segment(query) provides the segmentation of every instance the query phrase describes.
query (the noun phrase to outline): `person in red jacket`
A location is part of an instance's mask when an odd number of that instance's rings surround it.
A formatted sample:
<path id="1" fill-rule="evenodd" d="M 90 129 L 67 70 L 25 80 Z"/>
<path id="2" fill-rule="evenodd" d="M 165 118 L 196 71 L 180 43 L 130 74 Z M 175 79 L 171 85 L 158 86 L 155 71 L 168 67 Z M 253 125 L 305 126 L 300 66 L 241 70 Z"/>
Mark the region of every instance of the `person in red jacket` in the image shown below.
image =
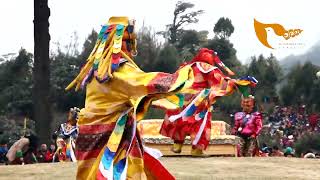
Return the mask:
<path id="1" fill-rule="evenodd" d="M 318 124 L 318 120 L 319 118 L 318 114 L 314 113 L 310 115 L 308 119 L 309 119 L 309 123 L 312 131 L 314 131 Z"/>
<path id="2" fill-rule="evenodd" d="M 47 163 L 48 162 L 53 162 L 53 157 L 55 153 L 56 148 L 54 144 L 51 144 L 49 150 L 47 152 L 45 158 Z"/>
<path id="3" fill-rule="evenodd" d="M 56 157 L 59 161 L 59 162 L 63 162 L 68 161 L 67 156 L 67 152 L 66 154 L 67 148 L 65 141 L 61 138 L 57 138 L 57 149 L 55 153 L 53 158 L 55 159 L 52 161 L 56 161 Z"/>
<path id="4" fill-rule="evenodd" d="M 257 137 L 259 134 L 262 128 L 262 117 L 261 113 L 257 112 L 253 112 L 254 104 L 254 98 L 251 94 L 246 98 L 242 98 L 241 102 L 241 106 L 244 110 L 241 112 L 237 112 L 234 117 L 235 123 L 234 127 L 231 133 L 240 137 L 240 144 L 239 155 L 244 157 L 251 156 L 251 157 L 256 155 L 256 151 L 258 150 L 258 146 Z"/>
<path id="5" fill-rule="evenodd" d="M 41 144 L 40 148 L 37 153 L 36 156 L 38 160 L 38 162 L 43 163 L 48 162 L 46 158 L 48 151 L 47 145 L 45 144 Z"/>

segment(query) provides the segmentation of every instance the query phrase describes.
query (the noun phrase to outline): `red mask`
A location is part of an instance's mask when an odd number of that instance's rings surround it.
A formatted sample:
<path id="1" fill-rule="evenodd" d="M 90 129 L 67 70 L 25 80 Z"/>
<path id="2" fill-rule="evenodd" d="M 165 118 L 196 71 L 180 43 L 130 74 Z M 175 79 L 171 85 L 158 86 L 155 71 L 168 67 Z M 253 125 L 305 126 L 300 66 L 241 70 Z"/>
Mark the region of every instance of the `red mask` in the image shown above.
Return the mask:
<path id="1" fill-rule="evenodd" d="M 234 75 L 234 73 L 226 66 L 224 64 L 216 54 L 213 50 L 210 50 L 206 48 L 201 48 L 196 56 L 192 59 L 190 63 L 199 62 L 204 62 L 214 66 L 216 64 L 220 67 L 224 69 L 230 76 Z"/>

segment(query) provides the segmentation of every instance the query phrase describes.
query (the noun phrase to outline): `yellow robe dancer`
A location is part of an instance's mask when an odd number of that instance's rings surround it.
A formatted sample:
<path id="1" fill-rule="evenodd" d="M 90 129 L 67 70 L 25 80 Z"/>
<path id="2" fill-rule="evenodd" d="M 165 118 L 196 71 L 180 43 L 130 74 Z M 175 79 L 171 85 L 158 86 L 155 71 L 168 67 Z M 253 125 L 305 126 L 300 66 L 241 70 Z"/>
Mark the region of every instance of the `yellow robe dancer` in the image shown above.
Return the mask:
<path id="1" fill-rule="evenodd" d="M 75 79 L 66 89 L 76 86 L 76 90 L 86 87 L 86 94 L 85 107 L 80 111 L 78 123 L 79 129 L 79 134 L 76 143 L 76 154 L 78 166 L 77 179 L 175 179 L 161 164 L 152 154 L 154 154 L 150 148 L 145 148 L 141 142 L 136 126 L 138 121 L 142 119 L 152 100 L 162 98 L 179 92 L 191 86 L 193 82 L 193 74 L 190 65 L 180 69 L 175 73 L 171 74 L 156 72 L 146 73 L 139 69 L 132 59 L 132 54 L 136 54 L 136 37 L 133 31 L 134 25 L 134 21 L 129 21 L 127 17 L 111 17 L 106 25 L 103 26 L 95 46 L 86 63 L 79 74 Z"/>

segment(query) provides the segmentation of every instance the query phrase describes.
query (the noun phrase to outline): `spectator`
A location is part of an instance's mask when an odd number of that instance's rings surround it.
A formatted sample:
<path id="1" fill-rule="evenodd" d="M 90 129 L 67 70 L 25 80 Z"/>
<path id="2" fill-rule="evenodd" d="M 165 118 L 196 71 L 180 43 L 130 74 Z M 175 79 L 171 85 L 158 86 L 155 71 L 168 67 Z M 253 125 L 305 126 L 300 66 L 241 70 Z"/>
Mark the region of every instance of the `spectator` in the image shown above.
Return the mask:
<path id="1" fill-rule="evenodd" d="M 303 136 L 307 133 L 307 134 L 314 133 L 320 133 L 319 120 L 319 114 L 313 113 L 308 116 L 306 106 L 302 105 L 297 108 L 291 107 L 283 107 L 275 106 L 273 112 L 266 118 L 269 122 L 268 127 L 265 132 L 269 134 L 274 139 L 272 143 L 277 145 L 280 149 L 289 147 L 292 148 L 296 140 Z M 305 156 L 303 153 L 301 157 Z"/>
<path id="2" fill-rule="evenodd" d="M 268 147 L 266 144 L 267 143 L 263 143 L 261 150 L 263 153 L 268 153 L 269 148 Z"/>
<path id="3" fill-rule="evenodd" d="M 278 146 L 273 146 L 273 150 L 272 151 L 271 156 L 276 157 L 283 157 L 284 155 L 284 153 L 279 150 Z"/>
<path id="4" fill-rule="evenodd" d="M 316 158 L 315 154 L 311 151 L 309 151 L 302 157 L 305 158 Z"/>
<path id="5" fill-rule="evenodd" d="M 314 131 L 315 130 L 318 123 L 318 118 L 319 120 L 318 114 L 314 113 L 310 115 L 308 119 L 309 120 L 309 124 L 312 131 Z"/>
<path id="6" fill-rule="evenodd" d="M 47 145 L 45 144 L 41 144 L 41 146 L 37 154 L 37 158 L 40 163 L 48 162 L 47 158 L 48 148 L 47 150 Z"/>
<path id="7" fill-rule="evenodd" d="M 284 130 L 284 134 L 287 136 L 293 135 L 295 130 L 295 128 L 290 121 L 286 121 L 286 125 Z"/>
<path id="8" fill-rule="evenodd" d="M 284 152 L 284 156 L 287 157 L 293 157 L 294 155 L 294 153 L 292 147 L 289 146 L 288 148 L 287 146 Z"/>
<path id="9" fill-rule="evenodd" d="M 67 156 L 67 152 L 66 154 L 67 147 L 65 141 L 61 138 L 57 138 L 57 149 L 54 155 L 54 160 L 56 160 L 56 159 L 60 162 L 68 161 Z"/>
<path id="10" fill-rule="evenodd" d="M 262 157 L 268 157 L 270 152 L 270 148 L 265 144 L 267 143 L 263 143 L 261 149 L 259 151 L 259 156 Z"/>
<path id="11" fill-rule="evenodd" d="M 306 106 L 305 105 L 301 105 L 299 108 L 298 113 L 302 115 L 306 114 L 305 113 L 305 108 Z"/>
<path id="12" fill-rule="evenodd" d="M 51 143 L 50 148 L 47 152 L 46 157 L 47 162 L 54 162 L 53 159 L 54 154 L 56 150 L 56 148 L 54 144 L 52 144 Z"/>
<path id="13" fill-rule="evenodd" d="M 289 135 L 288 138 L 288 140 L 286 146 L 293 147 L 294 143 L 294 136 L 293 135 Z"/>
<path id="14" fill-rule="evenodd" d="M 32 135 L 28 135 L 28 136 L 23 137 L 14 143 L 10 148 L 6 156 L 7 157 L 10 164 L 29 164 L 36 163 L 37 161 L 35 154 L 37 149 L 38 139 L 36 136 Z"/>
<path id="15" fill-rule="evenodd" d="M 7 161 L 6 155 L 8 151 L 7 144 L 5 142 L 1 142 L 0 147 L 0 164 L 8 162 Z"/>

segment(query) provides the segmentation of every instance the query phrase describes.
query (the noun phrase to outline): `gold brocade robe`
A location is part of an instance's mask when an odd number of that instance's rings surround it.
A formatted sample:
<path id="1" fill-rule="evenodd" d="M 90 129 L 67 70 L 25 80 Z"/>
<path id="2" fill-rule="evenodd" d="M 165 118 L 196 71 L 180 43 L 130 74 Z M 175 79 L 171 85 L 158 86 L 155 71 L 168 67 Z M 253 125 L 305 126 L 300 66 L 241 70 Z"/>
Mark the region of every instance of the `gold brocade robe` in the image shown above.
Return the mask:
<path id="1" fill-rule="evenodd" d="M 78 162 L 78 166 L 77 179 L 100 179 L 103 170 L 101 170 L 101 159 L 106 148 L 117 153 L 115 153 L 113 162 L 116 163 L 127 156 L 127 179 L 150 179 L 152 175 L 146 169 L 143 159 L 143 147 L 139 137 L 139 133 L 135 132 L 136 126 L 136 122 L 142 119 L 150 104 L 153 100 L 165 97 L 183 90 L 191 86 L 193 82 L 193 74 L 190 66 L 185 67 L 172 74 L 156 72 L 146 73 L 139 69 L 133 64 L 127 61 L 121 64 L 119 68 L 112 74 L 113 76 L 110 80 L 104 83 L 99 83 L 94 77 L 87 85 L 85 107 L 80 111 L 78 124 L 79 128 L 79 134 L 76 143 L 76 154 Z M 121 130 L 116 124 L 124 115 L 127 116 L 127 120 Z"/>

